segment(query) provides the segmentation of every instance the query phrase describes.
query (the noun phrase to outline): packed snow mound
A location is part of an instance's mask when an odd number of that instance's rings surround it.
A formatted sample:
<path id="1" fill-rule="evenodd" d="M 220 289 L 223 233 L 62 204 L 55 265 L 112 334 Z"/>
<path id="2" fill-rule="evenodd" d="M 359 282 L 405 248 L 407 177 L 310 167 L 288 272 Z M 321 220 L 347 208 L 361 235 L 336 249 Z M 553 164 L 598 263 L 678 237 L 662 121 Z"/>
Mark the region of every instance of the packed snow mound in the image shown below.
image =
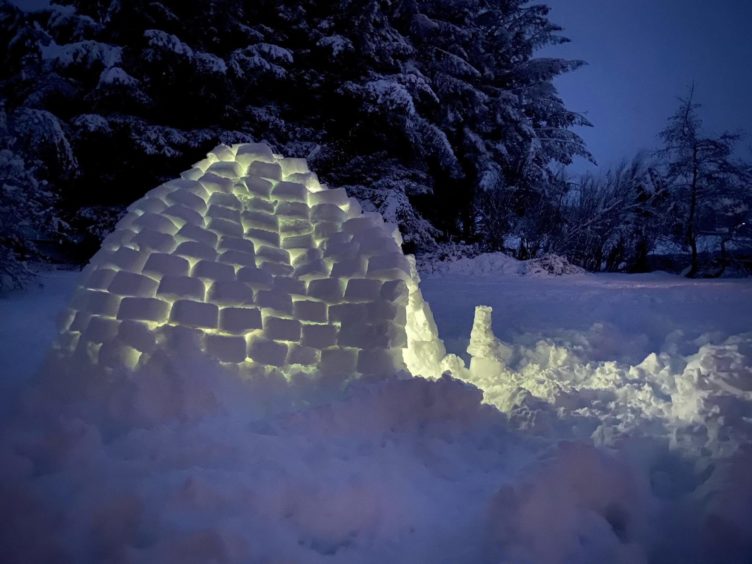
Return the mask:
<path id="1" fill-rule="evenodd" d="M 525 261 L 521 261 L 500 252 L 494 253 L 483 253 L 473 257 L 464 257 L 447 261 L 421 261 L 421 270 L 428 274 L 461 274 L 472 276 L 504 275 L 523 276 L 549 276 L 576 275 L 585 273 L 584 269 L 569 263 L 566 258 L 556 255 L 546 255 L 542 257 Z"/>
<path id="2" fill-rule="evenodd" d="M 356 200 L 348 197 L 344 189 L 330 189 L 320 184 L 303 159 L 283 158 L 261 143 L 230 146 L 220 145 L 178 178 L 151 190 L 128 210 L 83 272 L 82 282 L 71 303 L 58 344 L 61 355 L 110 369 L 122 366 L 132 369 L 176 349 L 180 343 L 189 343 L 221 362 L 233 365 L 245 374 L 281 374 L 316 373 L 328 377 L 387 374 L 406 368 L 416 373 L 434 375 L 443 352 L 429 308 L 421 298 L 414 266 L 402 252 L 400 232 L 375 213 L 363 213 Z"/>

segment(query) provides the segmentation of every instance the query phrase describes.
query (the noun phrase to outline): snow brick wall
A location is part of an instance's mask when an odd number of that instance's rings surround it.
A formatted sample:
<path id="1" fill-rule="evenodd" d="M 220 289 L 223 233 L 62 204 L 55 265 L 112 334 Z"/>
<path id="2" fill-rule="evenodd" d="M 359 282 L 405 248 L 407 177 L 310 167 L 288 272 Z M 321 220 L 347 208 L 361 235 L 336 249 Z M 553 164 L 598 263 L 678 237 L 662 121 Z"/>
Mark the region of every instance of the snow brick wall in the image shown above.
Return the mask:
<path id="1" fill-rule="evenodd" d="M 178 178 L 159 186 L 134 203 L 88 265 L 65 318 L 57 348 L 65 356 L 105 367 L 136 368 L 157 353 L 178 349 L 177 344 L 195 346 L 218 361 L 255 372 L 320 372 L 326 376 L 379 375 L 405 369 L 428 376 L 439 376 L 444 352 L 430 309 L 421 296 L 414 261 L 402 254 L 400 232 L 375 213 L 362 213 L 359 204 L 342 189 L 330 189 L 320 184 L 303 159 L 283 158 L 261 143 L 230 146 L 220 145 Z"/>

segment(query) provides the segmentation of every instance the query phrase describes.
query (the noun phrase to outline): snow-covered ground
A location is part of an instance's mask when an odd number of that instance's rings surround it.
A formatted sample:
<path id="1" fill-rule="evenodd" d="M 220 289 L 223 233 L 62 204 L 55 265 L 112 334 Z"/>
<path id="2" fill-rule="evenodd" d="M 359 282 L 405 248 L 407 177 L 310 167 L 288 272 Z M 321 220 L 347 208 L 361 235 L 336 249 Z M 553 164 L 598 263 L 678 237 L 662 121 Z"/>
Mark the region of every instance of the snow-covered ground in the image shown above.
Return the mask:
<path id="1" fill-rule="evenodd" d="M 396 377 L 352 385 L 341 393 L 323 395 L 309 382 L 241 381 L 190 351 L 178 351 L 160 370 L 110 378 L 48 366 L 32 379 L 54 334 L 54 319 L 75 285 L 75 272 L 42 275 L 42 286 L 0 300 L 0 354 L 3 425 L 0 449 L 0 505 L 5 524 L 0 529 L 0 545 L 5 561 L 244 562 L 574 563 L 579 562 L 752 562 L 752 282 L 748 280 L 692 281 L 664 274 L 546 276 L 542 270 L 498 256 L 484 256 L 424 273 L 422 287 L 450 352 L 465 354 L 476 304 L 490 304 L 503 361 L 499 372 L 471 376 L 486 392 L 458 380 Z"/>

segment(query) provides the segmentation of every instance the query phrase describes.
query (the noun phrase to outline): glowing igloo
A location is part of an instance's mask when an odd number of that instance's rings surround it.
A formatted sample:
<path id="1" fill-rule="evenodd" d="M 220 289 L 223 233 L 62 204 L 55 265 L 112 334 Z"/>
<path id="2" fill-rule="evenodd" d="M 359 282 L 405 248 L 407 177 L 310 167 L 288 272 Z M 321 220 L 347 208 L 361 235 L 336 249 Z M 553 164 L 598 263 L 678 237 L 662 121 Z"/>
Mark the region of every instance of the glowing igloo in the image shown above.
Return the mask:
<path id="1" fill-rule="evenodd" d="M 231 146 L 220 145 L 178 178 L 157 187 L 133 204 L 87 267 L 64 322 L 57 348 L 64 356 L 102 366 L 136 368 L 160 350 L 165 351 L 179 341 L 197 347 L 220 362 L 250 370 L 280 371 L 284 374 L 319 371 L 326 375 L 376 375 L 406 368 L 415 375 L 438 376 L 445 352 L 428 306 L 422 300 L 414 265 L 401 251 L 398 228 L 385 223 L 378 213 L 363 213 L 359 205 L 341 189 L 330 189 L 320 184 L 303 159 L 282 158 L 260 143 Z"/>

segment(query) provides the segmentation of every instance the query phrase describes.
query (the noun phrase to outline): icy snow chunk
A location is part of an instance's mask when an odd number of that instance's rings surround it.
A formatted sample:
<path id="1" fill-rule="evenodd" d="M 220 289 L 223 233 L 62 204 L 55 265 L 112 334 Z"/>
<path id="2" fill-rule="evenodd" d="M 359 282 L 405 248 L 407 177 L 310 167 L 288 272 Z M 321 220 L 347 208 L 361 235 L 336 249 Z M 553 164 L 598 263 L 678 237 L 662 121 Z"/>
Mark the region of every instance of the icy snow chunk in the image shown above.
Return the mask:
<path id="1" fill-rule="evenodd" d="M 177 243 L 174 237 L 168 234 L 159 232 L 149 229 L 143 229 L 131 239 L 131 242 L 137 244 L 140 250 L 145 251 L 150 249 L 164 253 L 170 253 L 176 248 Z"/>
<path id="2" fill-rule="evenodd" d="M 194 298 L 198 300 L 204 300 L 206 292 L 206 287 L 203 281 L 197 278 L 182 276 L 165 275 L 161 280 L 157 292 L 158 295 L 175 299 L 178 298 Z"/>
<path id="3" fill-rule="evenodd" d="M 263 290 L 258 292 L 256 299 L 256 304 L 260 306 L 280 313 L 291 314 L 292 312 L 292 300 L 289 294 L 275 290 Z"/>
<path id="4" fill-rule="evenodd" d="M 203 216 L 197 211 L 187 206 L 180 204 L 175 204 L 165 209 L 162 213 L 167 216 L 174 218 L 184 223 L 193 224 L 199 226 L 203 226 Z"/>
<path id="5" fill-rule="evenodd" d="M 320 300 L 332 303 L 338 302 L 343 296 L 343 281 L 337 278 L 327 278 L 325 279 L 319 279 L 311 280 L 308 285 L 308 295 Z"/>
<path id="6" fill-rule="evenodd" d="M 196 225 L 185 224 L 177 233 L 176 240 L 183 240 L 185 239 L 195 241 L 206 245 L 210 247 L 215 247 L 217 244 L 218 236 L 214 233 Z"/>
<path id="7" fill-rule="evenodd" d="M 354 374 L 356 369 L 358 358 L 358 351 L 354 349 L 333 348 L 321 351 L 321 370 L 323 374 L 330 375 L 335 375 L 348 376 Z"/>
<path id="8" fill-rule="evenodd" d="M 316 366 L 320 361 L 320 351 L 314 348 L 293 344 L 290 346 L 287 361 L 290 364 L 297 364 L 307 366 Z"/>
<path id="9" fill-rule="evenodd" d="M 247 284 L 254 289 L 270 289 L 273 284 L 273 277 L 268 273 L 254 266 L 250 266 L 239 269 L 237 279 Z"/>
<path id="10" fill-rule="evenodd" d="M 271 195 L 279 200 L 293 202 L 301 202 L 306 203 L 307 199 L 308 191 L 305 185 L 301 184 L 284 181 L 280 181 L 271 189 Z"/>

